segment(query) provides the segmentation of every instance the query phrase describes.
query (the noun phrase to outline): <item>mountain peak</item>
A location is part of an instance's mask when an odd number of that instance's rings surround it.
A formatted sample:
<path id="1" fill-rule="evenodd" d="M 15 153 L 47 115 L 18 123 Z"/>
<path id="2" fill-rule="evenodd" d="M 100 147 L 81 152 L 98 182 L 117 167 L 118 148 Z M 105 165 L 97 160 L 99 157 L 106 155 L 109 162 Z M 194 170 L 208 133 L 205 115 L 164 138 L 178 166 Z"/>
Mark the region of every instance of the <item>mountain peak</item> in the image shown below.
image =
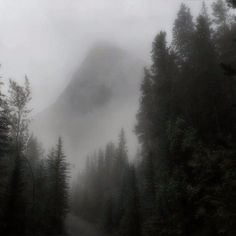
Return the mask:
<path id="1" fill-rule="evenodd" d="M 104 41 L 100 41 L 100 42 L 95 43 L 89 51 L 81 67 L 87 67 L 87 66 L 91 68 L 92 65 L 95 64 L 95 66 L 99 65 L 103 65 L 104 66 L 106 64 L 111 66 L 114 63 L 119 61 L 123 58 L 127 56 L 127 53 L 122 49 L 116 45 L 108 42 L 108 43 Z"/>
<path id="2" fill-rule="evenodd" d="M 91 49 L 69 83 L 67 87 L 63 92 L 54 105 L 50 107 L 39 117 L 35 123 L 35 129 L 39 135 L 41 133 L 43 138 L 61 135 L 65 138 L 67 143 L 70 143 L 71 157 L 77 153 L 84 154 L 91 148 L 92 144 L 96 142 L 102 145 L 105 140 L 108 141 L 126 122 L 131 131 L 135 112 L 137 109 L 139 85 L 142 75 L 143 62 L 115 45 L 104 42 L 97 42 Z M 107 124 L 112 124 L 111 128 L 107 129 Z M 98 135 L 103 133 L 103 139 Z"/>
<path id="3" fill-rule="evenodd" d="M 130 74 L 137 74 L 137 68 L 140 68 L 141 63 L 135 58 L 131 56 L 126 52 L 124 50 L 113 44 L 105 42 L 97 42 L 90 50 L 82 64 L 74 75 L 68 86 L 58 101 L 59 104 L 66 104 L 63 106 L 72 108 L 74 111 L 87 112 L 98 107 L 106 104 L 114 97 L 123 97 L 122 92 L 125 96 L 129 94 L 127 90 L 132 90 L 132 81 L 130 81 Z M 139 77 L 137 76 L 136 85 Z"/>

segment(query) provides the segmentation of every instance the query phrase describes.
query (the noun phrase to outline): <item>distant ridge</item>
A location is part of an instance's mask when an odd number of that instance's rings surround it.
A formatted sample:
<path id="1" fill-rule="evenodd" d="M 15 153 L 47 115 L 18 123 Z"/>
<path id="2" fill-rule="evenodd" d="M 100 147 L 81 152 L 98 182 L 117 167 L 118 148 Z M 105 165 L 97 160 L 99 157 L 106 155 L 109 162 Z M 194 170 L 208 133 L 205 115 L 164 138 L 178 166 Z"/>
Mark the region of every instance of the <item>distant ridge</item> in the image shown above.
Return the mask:
<path id="1" fill-rule="evenodd" d="M 33 129 L 42 140 L 47 140 L 46 145 L 51 143 L 58 134 L 64 137 L 70 157 L 73 161 L 76 159 L 82 159 L 88 153 L 92 151 L 97 147 L 104 144 L 115 136 L 121 127 L 126 128 L 132 137 L 131 131 L 135 120 L 135 113 L 138 106 L 138 94 L 142 73 L 143 62 L 120 48 L 109 43 L 99 42 L 91 49 L 65 89 L 54 104 L 36 117 L 33 125 Z"/>

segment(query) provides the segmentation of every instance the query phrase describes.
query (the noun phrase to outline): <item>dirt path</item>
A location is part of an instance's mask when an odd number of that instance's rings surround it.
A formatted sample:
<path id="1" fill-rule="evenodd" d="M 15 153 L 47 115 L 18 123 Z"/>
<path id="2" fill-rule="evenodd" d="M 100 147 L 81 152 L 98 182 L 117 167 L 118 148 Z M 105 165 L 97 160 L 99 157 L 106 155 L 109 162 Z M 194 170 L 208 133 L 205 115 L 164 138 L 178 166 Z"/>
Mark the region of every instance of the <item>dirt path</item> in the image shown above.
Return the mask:
<path id="1" fill-rule="evenodd" d="M 105 236 L 104 234 L 91 224 L 73 215 L 70 214 L 67 216 L 66 223 L 68 230 L 68 232 L 70 236 Z"/>

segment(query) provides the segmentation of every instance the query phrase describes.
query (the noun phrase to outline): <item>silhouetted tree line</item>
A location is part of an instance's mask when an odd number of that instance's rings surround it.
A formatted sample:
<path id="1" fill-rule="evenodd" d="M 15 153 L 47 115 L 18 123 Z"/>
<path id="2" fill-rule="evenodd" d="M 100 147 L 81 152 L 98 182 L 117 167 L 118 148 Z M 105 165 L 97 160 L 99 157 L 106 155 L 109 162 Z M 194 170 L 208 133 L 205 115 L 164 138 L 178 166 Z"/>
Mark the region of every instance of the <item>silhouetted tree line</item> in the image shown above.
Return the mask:
<path id="1" fill-rule="evenodd" d="M 58 139 L 58 144 L 49 154 L 47 158 L 44 157 L 44 153 L 42 147 L 34 136 L 29 134 L 30 114 L 31 110 L 28 107 L 31 97 L 31 93 L 28 80 L 26 77 L 24 87 L 15 82 L 10 79 L 9 91 L 7 96 L 2 94 L 3 88 L 0 89 L 0 235 L 60 235 L 65 233 L 64 226 L 64 221 L 68 208 L 68 168 L 63 151 L 61 138 Z"/>
<path id="2" fill-rule="evenodd" d="M 194 20 L 188 7 L 182 3 L 173 27 L 172 43 L 168 43 L 166 39 L 166 33 L 162 31 L 154 39 L 151 56 L 152 62 L 151 67 L 144 70 L 144 78 L 141 85 L 140 107 L 137 116 L 137 123 L 135 130 L 141 145 L 140 159 L 131 165 L 127 159 L 127 148 L 123 141 L 123 130 L 120 136 L 119 145 L 108 144 L 105 150 L 99 152 L 89 158 L 85 172 L 79 176 L 80 184 L 74 189 L 73 206 L 76 214 L 103 227 L 110 235 L 135 236 L 139 235 L 148 236 L 163 236 L 178 235 L 185 236 L 220 235 L 231 236 L 236 235 L 236 174 L 235 170 L 236 142 L 236 84 L 235 75 L 222 68 L 222 63 L 236 69 L 236 45 L 233 40 L 236 34 L 236 23 L 224 1 L 218 0 L 212 6 L 212 14 L 210 16 L 204 3 L 198 18 Z"/>
<path id="3" fill-rule="evenodd" d="M 136 172 L 134 165 L 128 162 L 128 153 L 124 129 L 120 131 L 118 146 L 111 142 L 107 144 L 105 150 L 100 150 L 87 158 L 86 167 L 82 174 L 80 174 L 73 192 L 72 205 L 73 212 L 77 215 L 92 223 L 96 224 L 101 227 L 110 234 L 116 232 L 121 232 L 126 235 L 140 235 L 141 229 L 141 220 L 139 217 L 140 203 Z"/>

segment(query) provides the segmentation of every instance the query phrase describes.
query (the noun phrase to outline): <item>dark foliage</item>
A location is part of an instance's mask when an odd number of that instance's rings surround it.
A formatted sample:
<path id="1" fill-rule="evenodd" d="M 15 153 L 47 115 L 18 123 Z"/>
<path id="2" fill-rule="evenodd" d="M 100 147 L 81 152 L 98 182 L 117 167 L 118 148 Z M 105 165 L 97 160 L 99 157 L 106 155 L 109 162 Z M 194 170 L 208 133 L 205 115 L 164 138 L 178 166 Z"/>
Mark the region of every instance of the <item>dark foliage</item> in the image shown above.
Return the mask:
<path id="1" fill-rule="evenodd" d="M 53 158 L 44 158 L 42 149 L 36 138 L 28 135 L 28 128 L 30 120 L 29 115 L 30 111 L 28 104 L 31 98 L 28 79 L 26 78 L 24 87 L 10 80 L 9 97 L 3 96 L 0 90 L 0 234 L 17 236 L 24 235 L 59 235 L 65 233 L 64 225 L 64 221 L 68 208 L 68 174 L 68 168 L 63 151 L 61 139 L 59 139 Z"/>
<path id="2" fill-rule="evenodd" d="M 236 7 L 236 1 L 234 0 L 227 0 L 228 4 L 234 8 Z"/>
<path id="3" fill-rule="evenodd" d="M 141 145 L 141 159 L 134 164 L 128 164 L 127 160 L 121 163 L 119 147 L 113 148 L 110 156 L 98 155 L 89 159 L 86 172 L 80 177 L 81 183 L 77 189 L 73 204 L 76 214 L 101 226 L 111 234 L 117 235 L 172 236 L 178 235 L 182 236 L 223 235 L 231 236 L 236 234 L 235 222 L 236 202 L 235 190 L 236 186 L 235 163 L 236 145 L 236 124 L 235 101 L 236 97 L 234 68 L 235 64 L 236 47 L 233 41 L 235 34 L 235 20 L 230 16 L 226 2 L 219 0 L 213 4 L 213 14 L 209 16 L 205 3 L 197 19 L 194 21 L 189 8 L 182 4 L 173 28 L 173 43 L 167 43 L 165 32 L 160 32 L 154 39 L 151 56 L 152 65 L 144 70 L 144 78 L 141 84 L 141 94 L 140 103 L 135 130 Z M 234 1 L 230 1 L 234 6 Z"/>
<path id="4" fill-rule="evenodd" d="M 140 197 L 135 167 L 128 163 L 128 159 L 126 141 L 124 131 L 122 128 L 119 138 L 119 142 L 117 148 L 113 143 L 109 143 L 106 147 L 104 152 L 101 150 L 88 158 L 86 169 L 82 176 L 79 176 L 75 192 L 73 195 L 72 208 L 76 214 L 95 224 L 99 225 L 102 228 L 109 234 L 116 233 L 126 236 L 131 235 L 136 236 L 141 235 L 141 214 Z"/>
<path id="5" fill-rule="evenodd" d="M 236 191 L 235 157 L 236 153 L 236 96 L 235 65 L 236 45 L 234 41 L 236 29 L 235 20 L 231 17 L 226 3 L 222 0 L 218 0 L 212 5 L 213 14 L 209 16 L 205 3 L 198 17 L 194 20 L 188 7 L 182 4 L 174 22 L 172 42 L 168 44 L 165 31 L 159 32 L 152 43 L 151 66 L 144 69 L 144 77 L 140 87 L 141 95 L 135 131 L 140 143 L 141 149 L 138 153 L 138 159 L 133 162 L 129 161 L 125 133 L 122 128 L 119 137 L 118 144 L 109 143 L 104 150 L 100 150 L 87 158 L 86 168 L 79 176 L 78 181 L 74 187 L 71 204 L 73 213 L 101 228 L 110 235 L 133 236 L 236 236 Z M 68 166 L 66 162 L 61 137 L 46 159 L 36 137 L 28 135 L 29 113 L 28 104 L 31 98 L 29 84 L 27 78 L 24 87 L 10 80 L 9 97 L 4 97 L 0 91 L 0 233 L 6 235 L 59 235 L 65 233 L 64 222 L 68 209 Z M 229 1 L 231 7 L 236 7 L 235 1 Z"/>

